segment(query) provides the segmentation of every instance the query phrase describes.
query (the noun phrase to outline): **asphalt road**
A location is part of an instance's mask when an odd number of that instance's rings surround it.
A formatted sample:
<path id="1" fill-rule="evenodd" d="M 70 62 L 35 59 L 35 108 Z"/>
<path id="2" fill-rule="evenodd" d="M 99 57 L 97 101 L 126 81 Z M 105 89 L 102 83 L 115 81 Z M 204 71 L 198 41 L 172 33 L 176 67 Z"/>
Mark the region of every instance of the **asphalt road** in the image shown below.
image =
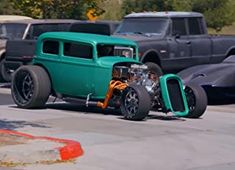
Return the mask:
<path id="1" fill-rule="evenodd" d="M 76 140 L 80 142 L 85 152 L 84 156 L 72 162 L 48 165 L 32 165 L 16 168 L 30 170 L 62 170 L 66 169 L 75 170 L 79 169 L 84 170 L 141 170 L 145 169 L 178 170 L 235 170 L 235 105 L 209 106 L 204 116 L 200 119 L 192 119 L 176 118 L 160 113 L 151 112 L 149 118 L 145 121 L 138 122 L 123 120 L 121 116 L 115 111 L 108 110 L 104 112 L 100 110 L 92 109 L 87 109 L 78 106 L 61 103 L 52 104 L 48 103 L 46 108 L 37 110 L 26 110 L 17 108 L 14 104 L 0 105 L 0 128 L 6 128 L 32 134 L 33 135 L 48 136 Z M 7 93 L 9 96 L 9 90 L 5 89 L 0 89 L 0 97 L 6 99 Z"/>

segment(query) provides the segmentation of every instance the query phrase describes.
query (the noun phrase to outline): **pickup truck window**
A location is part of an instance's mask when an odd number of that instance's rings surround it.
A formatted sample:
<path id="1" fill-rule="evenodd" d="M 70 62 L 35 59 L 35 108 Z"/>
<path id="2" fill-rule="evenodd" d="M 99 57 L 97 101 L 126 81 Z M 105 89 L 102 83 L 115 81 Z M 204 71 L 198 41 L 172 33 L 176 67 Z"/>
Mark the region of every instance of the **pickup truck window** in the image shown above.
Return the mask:
<path id="1" fill-rule="evenodd" d="M 91 59 L 93 58 L 92 51 L 92 46 L 86 44 L 70 43 L 64 43 L 64 55 L 66 56 L 75 57 L 87 59 Z"/>
<path id="2" fill-rule="evenodd" d="M 8 23 L 3 23 L 5 24 L 0 24 L 0 40 L 1 38 L 4 39 L 12 40 L 17 39 L 22 39 L 24 32 L 27 26 L 26 24 L 22 24 Z"/>
<path id="3" fill-rule="evenodd" d="M 165 33 L 167 29 L 168 21 L 168 19 L 160 18 L 137 18 L 139 19 L 133 18 L 129 18 L 131 19 L 125 19 L 123 22 L 118 28 L 116 32 L 117 33 L 121 33 L 127 34 L 125 33 L 140 34 L 161 35 Z"/>
<path id="4" fill-rule="evenodd" d="M 172 21 L 172 34 L 175 35 L 185 35 L 187 34 L 186 30 L 185 19 L 183 18 L 173 18 Z"/>
<path id="5" fill-rule="evenodd" d="M 59 53 L 59 42 L 51 40 L 46 40 L 45 42 L 44 40 L 43 47 L 43 53 L 51 54 L 58 55 Z"/>
<path id="6" fill-rule="evenodd" d="M 68 23 L 57 23 L 53 24 L 35 24 L 31 25 L 27 35 L 26 38 L 27 39 L 37 39 L 42 33 L 49 32 L 50 32 L 67 31 L 69 28 L 70 24 Z"/>
<path id="7" fill-rule="evenodd" d="M 189 30 L 189 34 L 191 35 L 195 35 L 204 34 L 203 31 L 202 27 L 201 29 L 202 23 L 199 22 L 202 21 L 198 18 L 189 18 L 188 20 Z"/>

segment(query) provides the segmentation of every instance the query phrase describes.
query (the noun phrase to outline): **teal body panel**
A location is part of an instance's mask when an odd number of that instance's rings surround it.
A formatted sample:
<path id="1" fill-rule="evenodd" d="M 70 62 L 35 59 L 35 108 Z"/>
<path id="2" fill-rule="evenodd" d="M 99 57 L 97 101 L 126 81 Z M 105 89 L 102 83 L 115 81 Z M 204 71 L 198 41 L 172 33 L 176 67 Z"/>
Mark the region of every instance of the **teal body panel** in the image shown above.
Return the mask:
<path id="1" fill-rule="evenodd" d="M 167 74 L 160 77 L 160 85 L 163 101 L 166 109 L 169 110 L 177 116 L 186 116 L 189 112 L 189 110 L 187 101 L 184 90 L 182 81 L 181 80 L 177 75 L 173 74 Z M 180 90 L 183 103 L 184 107 L 184 111 L 176 111 L 173 109 L 171 101 L 167 84 L 167 80 L 168 81 L 173 79 L 178 81 Z"/>
<path id="2" fill-rule="evenodd" d="M 80 97 L 85 98 L 88 94 L 92 94 L 91 98 L 96 99 L 104 99 L 108 89 L 109 83 L 112 78 L 112 73 L 113 65 L 119 63 L 139 63 L 137 54 L 135 59 L 116 56 L 109 57 L 107 56 L 99 58 L 97 56 L 97 50 L 96 48 L 99 43 L 105 44 L 106 43 L 116 45 L 122 45 L 131 46 L 135 48 L 138 53 L 137 46 L 133 41 L 118 38 L 114 38 L 107 36 L 85 34 L 75 33 L 63 33 L 46 33 L 41 35 L 37 41 L 36 56 L 33 60 L 33 64 L 42 66 L 46 69 L 50 76 L 53 90 L 57 93 L 75 97 Z M 68 41 L 84 43 L 91 45 L 93 49 L 93 59 L 88 59 L 66 56 L 64 56 L 63 47 L 63 43 Z M 50 54 L 46 54 L 42 52 L 42 45 L 44 40 L 54 40 L 59 41 L 59 55 Z"/>

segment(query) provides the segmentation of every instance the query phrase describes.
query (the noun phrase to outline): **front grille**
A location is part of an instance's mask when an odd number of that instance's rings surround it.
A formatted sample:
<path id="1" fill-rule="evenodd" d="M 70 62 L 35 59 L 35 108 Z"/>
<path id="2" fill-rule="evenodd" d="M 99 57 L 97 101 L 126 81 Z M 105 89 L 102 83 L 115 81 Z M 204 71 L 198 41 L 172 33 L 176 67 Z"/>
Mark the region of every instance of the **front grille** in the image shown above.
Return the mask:
<path id="1" fill-rule="evenodd" d="M 181 91 L 179 83 L 176 79 L 171 79 L 167 81 L 167 85 L 170 99 L 172 107 L 175 112 L 179 111 L 182 112 L 185 110 L 184 105 L 184 104 Z"/>

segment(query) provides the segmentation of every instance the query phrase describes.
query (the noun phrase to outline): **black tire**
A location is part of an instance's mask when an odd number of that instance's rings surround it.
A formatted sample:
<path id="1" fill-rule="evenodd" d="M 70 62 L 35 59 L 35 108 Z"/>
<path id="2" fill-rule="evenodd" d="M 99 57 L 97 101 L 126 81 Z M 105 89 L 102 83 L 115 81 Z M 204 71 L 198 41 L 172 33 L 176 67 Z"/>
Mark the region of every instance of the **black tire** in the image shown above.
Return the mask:
<path id="1" fill-rule="evenodd" d="M 189 112 L 187 116 L 184 117 L 191 118 L 197 118 L 201 117 L 204 113 L 207 107 L 207 104 L 208 102 L 206 93 L 202 87 L 198 85 L 194 84 L 187 84 L 185 88 L 185 93 L 187 100 L 189 108 Z"/>
<path id="2" fill-rule="evenodd" d="M 21 66 L 21 67 L 17 69 L 15 73 L 13 75 L 11 87 L 11 91 L 14 102 L 16 103 L 18 107 L 27 109 L 38 108 L 42 108 L 45 104 L 47 101 L 51 91 L 51 83 L 48 75 L 46 71 L 42 68 L 38 66 Z"/>
<path id="3" fill-rule="evenodd" d="M 0 82 L 5 82 L 1 73 L 2 65 L 2 60 L 0 60 Z"/>
<path id="4" fill-rule="evenodd" d="M 10 82 L 12 77 L 12 74 L 9 69 L 5 67 L 4 62 L 5 62 L 5 58 L 3 58 L 0 62 L 0 81 L 5 82 Z"/>
<path id="5" fill-rule="evenodd" d="M 122 95 L 121 106 L 121 112 L 126 120 L 135 120 L 137 121 L 145 119 L 148 115 L 149 112 L 151 108 L 151 100 L 149 95 L 145 87 L 133 84 L 130 85 L 130 86 L 125 89 Z"/>
<path id="6" fill-rule="evenodd" d="M 163 72 L 160 66 L 159 65 L 152 62 L 147 62 L 144 64 L 148 66 L 148 70 L 152 73 L 155 74 L 155 75 L 157 79 L 158 80 L 161 75 L 162 77 L 163 73 Z"/>

